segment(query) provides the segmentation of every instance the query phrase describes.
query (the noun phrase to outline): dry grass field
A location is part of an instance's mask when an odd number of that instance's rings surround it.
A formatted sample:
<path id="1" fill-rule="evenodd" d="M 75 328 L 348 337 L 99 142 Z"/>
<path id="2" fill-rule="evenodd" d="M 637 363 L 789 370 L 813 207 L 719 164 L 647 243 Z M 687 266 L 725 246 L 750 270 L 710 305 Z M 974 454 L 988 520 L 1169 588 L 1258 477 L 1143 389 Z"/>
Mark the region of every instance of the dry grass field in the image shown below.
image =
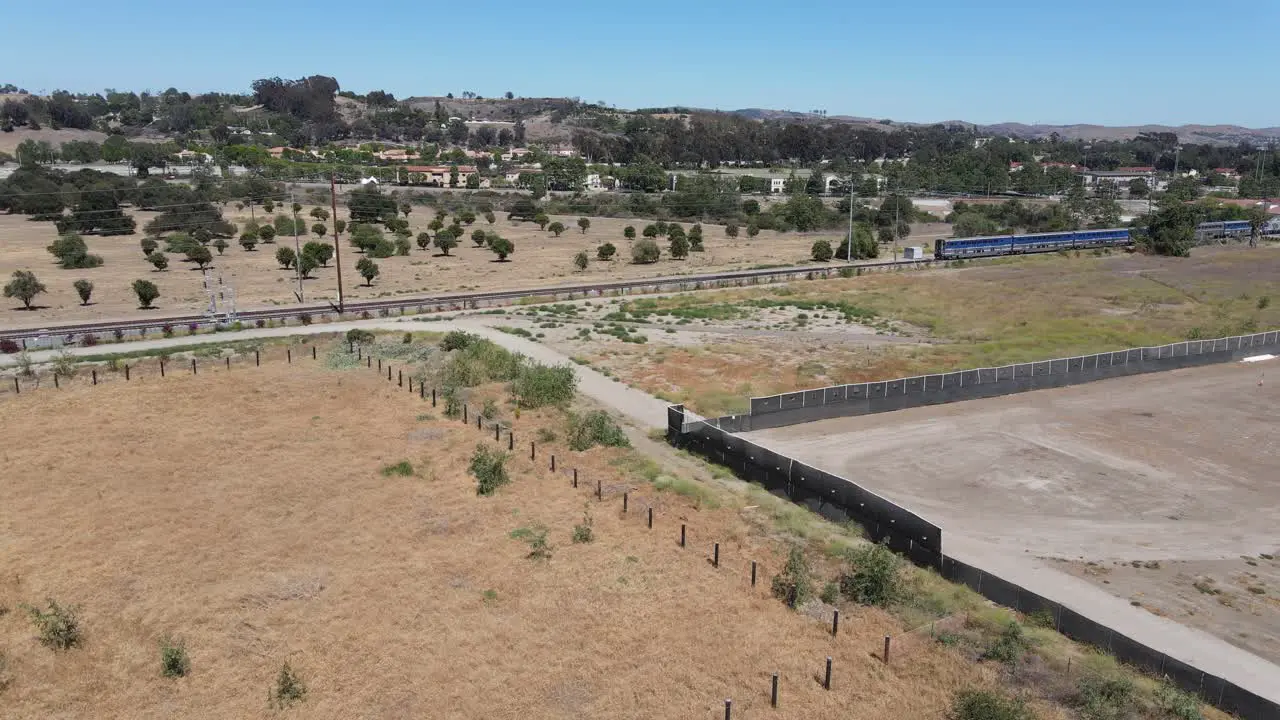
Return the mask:
<path id="1" fill-rule="evenodd" d="M 648 318 L 673 329 L 696 328 L 709 331 L 724 323 L 713 318 L 757 303 L 833 303 L 828 308 L 808 308 L 805 322 L 782 324 L 765 317 L 753 327 L 770 332 L 743 332 L 752 326 L 706 336 L 701 343 L 663 343 L 664 332 L 647 332 L 649 344 L 622 344 L 582 354 L 584 360 L 650 392 L 683 403 L 705 416 L 746 410 L 746 398 L 832 384 L 867 381 L 1084 354 L 1127 347 L 1156 345 L 1198 337 L 1209 338 L 1280 327 L 1280 245 L 1257 248 L 1200 248 L 1188 259 L 1126 255 L 1066 257 L 1057 254 L 988 262 L 968 267 L 869 275 L 847 279 L 795 282 L 786 286 L 710 292 L 642 301 L 673 312 L 668 316 Z M 836 302 L 866 317 L 858 325 L 833 324 Z M 868 336 L 866 323 L 890 323 L 899 342 L 884 342 L 886 335 Z M 681 318 L 712 318 L 681 326 Z"/>
<path id="2" fill-rule="evenodd" d="M 383 298 L 404 294 L 501 290 L 709 272 L 811 262 L 810 249 L 816 238 L 838 239 L 840 232 L 798 233 L 761 232 L 756 238 L 729 238 L 721 225 L 704 225 L 704 253 L 691 253 L 686 260 L 671 260 L 662 237 L 663 258 L 656 264 L 632 265 L 629 244 L 622 232 L 628 224 L 640 231 L 649 222 L 641 219 L 590 218 L 592 227 L 583 235 L 577 226 L 577 217 L 556 216 L 568 229 L 559 238 L 531 223 L 512 223 L 501 212 L 494 226 L 479 218 L 446 258 L 434 247 L 422 252 L 414 242 L 409 255 L 376 260 L 382 274 L 368 287 L 353 268 L 360 257 L 343 234 L 341 244 L 345 296 L 349 299 Z M 16 270 L 33 270 L 49 290 L 37 298 L 35 312 L 22 311 L 20 301 L 5 299 L 0 304 L 0 325 L 8 327 L 36 326 L 48 323 L 138 317 L 137 301 L 130 288 L 134 279 L 145 278 L 159 285 L 158 311 L 167 314 L 201 311 L 207 304 L 202 273 L 176 255 L 165 272 L 156 272 L 140 250 L 141 229 L 156 213 L 134 212 L 140 232 L 132 236 L 85 237 L 91 252 L 105 259 L 101 267 L 83 270 L 61 270 L 46 249 L 56 236 L 52 223 L 30 221 L 23 215 L 0 215 L 0 277 L 7 278 Z M 296 304 L 296 273 L 281 268 L 274 258 L 276 246 L 294 247 L 291 236 L 246 253 L 233 238 L 223 255 L 216 254 L 209 275 L 211 283 L 220 278 L 234 288 L 240 309 Z M 332 263 L 303 284 L 307 302 L 337 299 L 336 270 Z M 495 231 L 516 245 L 509 262 L 497 262 L 492 251 L 474 246 L 470 234 L 475 230 Z M 414 239 L 435 218 L 432 208 L 417 205 L 408 217 Z M 96 284 L 92 303 L 82 307 L 72 283 L 82 277 Z M 596 247 L 605 242 L 613 243 L 618 252 L 610 262 L 596 261 Z M 239 227 L 251 219 L 249 213 L 229 206 L 223 214 Z M 586 251 L 592 260 L 585 271 L 578 271 L 572 261 L 578 251 Z M 314 225 L 308 205 L 299 216 Z M 254 215 L 260 223 L 266 215 L 259 207 Z M 310 234 L 299 239 L 303 243 L 317 238 Z M 346 208 L 339 206 L 339 216 L 346 218 Z"/>
<path id="3" fill-rule="evenodd" d="M 0 451 L 0 555 L 4 558 L 0 589 L 0 648 L 5 662 L 4 717 L 20 718 L 269 717 L 268 692 L 284 661 L 297 670 L 309 692 L 287 716 L 327 718 L 721 717 L 724 698 L 733 697 L 736 717 L 767 712 L 770 672 L 782 673 L 780 717 L 941 718 L 955 689 L 995 684 L 999 666 L 974 664 L 957 650 L 926 642 L 886 667 L 872 656 L 883 635 L 901 632 L 900 620 L 877 610 L 846 607 L 839 637 L 832 638 L 824 621 L 793 612 L 768 597 L 767 578 L 778 569 L 780 545 L 745 521 L 749 508 L 697 506 L 683 496 L 638 485 L 623 516 L 617 449 L 561 454 L 561 464 L 579 467 L 586 486 L 605 481 L 602 503 L 521 450 L 508 462 L 514 481 L 492 497 L 478 497 L 465 465 L 473 447 L 493 437 L 431 415 L 431 407 L 365 370 L 330 371 L 309 362 L 240 369 L 30 393 L 4 399 L 0 430 L 10 440 Z M 42 604 L 46 597 L 79 608 L 84 644 L 67 652 L 43 648 L 19 603 Z M 181 637 L 191 656 L 189 677 L 161 678 L 159 639 Z M 535 561 L 513 531 L 546 526 L 552 558 Z M 569 534 L 587 511 L 592 516 L 596 541 L 574 545 Z M 555 419 L 548 413 L 527 413 L 516 425 L 524 437 Z M 825 692 L 816 681 L 826 656 L 835 658 L 834 688 Z M 745 577 L 749 559 L 761 561 L 763 586 L 752 590 Z M 707 558 L 712 541 L 721 541 L 722 568 L 711 568 Z M 409 477 L 383 472 L 401 460 L 412 464 Z M 690 527 L 690 547 L 676 543 L 681 522 Z M 642 511 L 652 503 L 656 526 L 646 530 Z M 1041 718 L 1068 717 L 1046 707 Z"/>

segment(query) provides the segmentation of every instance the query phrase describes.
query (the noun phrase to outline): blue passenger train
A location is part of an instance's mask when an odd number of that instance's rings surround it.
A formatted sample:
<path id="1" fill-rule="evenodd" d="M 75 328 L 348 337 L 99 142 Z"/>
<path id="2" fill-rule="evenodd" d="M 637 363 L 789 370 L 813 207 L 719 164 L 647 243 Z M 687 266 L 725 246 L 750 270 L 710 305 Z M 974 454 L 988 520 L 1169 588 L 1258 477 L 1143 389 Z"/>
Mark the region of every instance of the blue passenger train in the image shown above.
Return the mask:
<path id="1" fill-rule="evenodd" d="M 1129 228 L 1114 228 L 1110 229 L 1085 230 L 1015 235 L 938 239 L 935 243 L 935 259 L 952 259 L 1059 251 L 1060 250 L 1126 247 L 1133 244 L 1133 237 Z"/>

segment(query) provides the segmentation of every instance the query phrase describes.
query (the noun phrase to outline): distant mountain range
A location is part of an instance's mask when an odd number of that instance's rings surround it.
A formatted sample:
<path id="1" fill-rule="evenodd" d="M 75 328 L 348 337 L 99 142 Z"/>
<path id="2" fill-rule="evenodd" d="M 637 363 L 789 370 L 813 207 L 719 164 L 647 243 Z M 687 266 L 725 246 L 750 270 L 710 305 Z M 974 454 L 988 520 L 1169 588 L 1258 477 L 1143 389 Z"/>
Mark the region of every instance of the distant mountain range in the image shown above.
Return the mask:
<path id="1" fill-rule="evenodd" d="M 1249 128 L 1233 125 L 1203 125 L 1195 124 L 1176 126 L 1152 124 L 1136 126 L 1109 126 L 1090 124 L 1051 125 L 1010 122 L 987 125 L 978 125 L 963 121 L 943 121 L 939 123 L 916 123 L 852 116 L 821 116 L 811 113 L 752 108 L 729 111 L 740 116 L 762 120 L 840 122 L 889 129 L 895 127 L 941 124 L 957 124 L 976 127 L 981 133 L 1029 139 L 1046 138 L 1056 132 L 1063 139 L 1123 140 L 1135 137 L 1143 132 L 1175 132 L 1182 142 L 1206 144 L 1237 144 L 1241 142 L 1252 144 L 1280 141 L 1280 127 Z"/>

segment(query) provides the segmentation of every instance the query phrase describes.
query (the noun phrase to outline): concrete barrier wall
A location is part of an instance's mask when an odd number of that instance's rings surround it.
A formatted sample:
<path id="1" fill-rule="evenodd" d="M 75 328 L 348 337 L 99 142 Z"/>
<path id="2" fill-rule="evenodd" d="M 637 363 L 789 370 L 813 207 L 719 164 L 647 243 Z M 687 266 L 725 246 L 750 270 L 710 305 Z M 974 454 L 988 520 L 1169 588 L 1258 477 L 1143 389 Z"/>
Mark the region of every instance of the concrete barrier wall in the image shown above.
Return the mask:
<path id="1" fill-rule="evenodd" d="M 1067 607 L 987 572 L 943 555 L 941 528 L 846 479 L 826 472 L 750 442 L 733 433 L 752 425 L 752 416 L 732 416 L 708 420 L 686 413 L 681 404 L 668 407 L 668 441 L 730 469 L 746 480 L 760 484 L 771 493 L 790 500 L 836 522 L 853 520 L 865 527 L 871 539 L 884 542 L 919 566 L 935 568 L 945 579 L 969 587 L 991 601 L 1023 613 L 1048 612 L 1057 630 L 1066 636 L 1094 646 L 1157 677 L 1166 677 L 1175 685 L 1200 697 L 1203 701 L 1246 720 L 1280 719 L 1280 705 L 1146 646 Z M 919 394 L 926 395 L 936 381 L 939 394 L 943 390 L 941 376 L 930 376 L 919 383 Z M 894 383 L 875 383 L 872 393 L 893 387 Z M 1035 378 L 1035 368 L 1027 365 L 1025 378 Z M 1016 378 L 1018 370 L 1008 370 L 1008 378 Z M 896 381 L 909 392 L 912 384 Z M 1194 353 L 1180 357 L 1205 357 Z"/>
<path id="2" fill-rule="evenodd" d="M 1096 381 L 1102 379 L 1232 361 L 1280 348 L 1280 330 L 1262 333 L 1199 341 L 1190 341 L 1152 348 L 1139 348 L 1082 356 L 900 379 L 829 387 L 751 399 L 749 415 L 720 418 L 720 426 L 735 432 L 766 429 L 831 418 L 861 415 L 996 396 Z"/>

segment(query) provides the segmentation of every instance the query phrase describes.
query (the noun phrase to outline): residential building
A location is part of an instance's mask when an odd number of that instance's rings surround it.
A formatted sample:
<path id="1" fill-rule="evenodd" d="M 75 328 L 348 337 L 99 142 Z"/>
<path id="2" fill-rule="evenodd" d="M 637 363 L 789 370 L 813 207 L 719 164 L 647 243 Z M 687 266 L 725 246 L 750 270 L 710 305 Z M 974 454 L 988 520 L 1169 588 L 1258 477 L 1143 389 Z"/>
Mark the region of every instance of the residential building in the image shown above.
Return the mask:
<path id="1" fill-rule="evenodd" d="M 785 192 L 786 186 L 787 178 L 776 177 L 768 178 L 769 182 L 768 192 L 771 194 L 779 194 Z"/>
<path id="2" fill-rule="evenodd" d="M 1081 173 L 1086 186 L 1093 187 L 1104 181 L 1109 181 L 1118 187 L 1122 189 L 1134 180 L 1141 179 L 1147 182 L 1148 186 L 1154 190 L 1162 189 L 1165 184 L 1157 182 L 1155 167 L 1147 167 L 1122 167 L 1112 171 L 1086 170 Z"/>
<path id="3" fill-rule="evenodd" d="M 433 185 L 439 187 L 450 187 L 450 184 L 454 166 L 418 166 L 410 165 L 403 168 L 405 175 L 403 181 L 409 184 Z M 465 187 L 469 177 L 478 172 L 476 166 L 456 166 L 458 178 L 456 187 Z M 480 187 L 485 188 L 489 187 L 489 180 L 485 178 L 480 178 Z"/>

